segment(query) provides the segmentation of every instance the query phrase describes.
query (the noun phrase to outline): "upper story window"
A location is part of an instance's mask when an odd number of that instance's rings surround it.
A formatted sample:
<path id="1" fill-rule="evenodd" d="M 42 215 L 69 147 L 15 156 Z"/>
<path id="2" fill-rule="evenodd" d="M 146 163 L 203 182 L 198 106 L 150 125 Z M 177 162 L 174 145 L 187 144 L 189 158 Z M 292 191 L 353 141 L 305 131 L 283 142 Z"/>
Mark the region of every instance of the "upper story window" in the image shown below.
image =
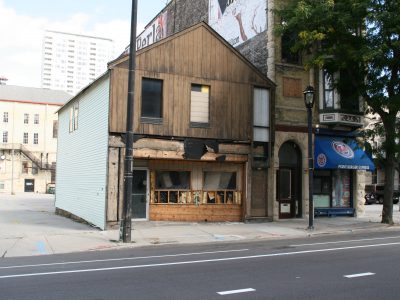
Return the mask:
<path id="1" fill-rule="evenodd" d="M 3 143 L 8 143 L 8 131 L 3 131 L 3 138 L 2 139 Z"/>
<path id="2" fill-rule="evenodd" d="M 38 133 L 34 133 L 33 144 L 38 145 Z"/>
<path id="3" fill-rule="evenodd" d="M 324 92 L 323 99 L 324 103 L 323 104 L 323 108 L 326 109 L 333 109 L 334 107 L 334 103 L 335 99 L 334 94 L 333 80 L 332 75 L 328 74 L 325 70 L 323 73 L 323 94 Z"/>
<path id="4" fill-rule="evenodd" d="M 163 90 L 163 82 L 162 80 L 146 78 L 142 78 L 142 86 L 141 109 L 141 115 L 142 121 L 146 121 L 146 120 L 158 122 L 162 119 L 162 112 Z"/>
<path id="5" fill-rule="evenodd" d="M 293 64 L 297 64 L 297 65 L 301 64 L 301 55 L 299 51 L 297 52 L 293 52 L 292 49 L 296 39 L 296 35 L 292 32 L 287 32 L 282 35 L 281 40 L 281 61 L 284 63 Z"/>
<path id="6" fill-rule="evenodd" d="M 28 133 L 24 132 L 23 135 L 23 144 L 28 144 Z"/>
<path id="7" fill-rule="evenodd" d="M 79 103 L 77 102 L 78 103 L 74 103 L 70 109 L 69 129 L 69 132 L 72 132 L 78 129 L 78 125 L 79 107 Z M 53 132 L 53 138 L 54 136 L 54 131 Z M 54 130 L 54 128 L 52 129 Z"/>
<path id="8" fill-rule="evenodd" d="M 270 118 L 269 114 L 270 109 L 269 90 L 264 88 L 254 88 L 254 96 L 253 103 L 254 101 L 253 110 L 253 140 L 257 142 L 269 142 L 269 138 Z"/>
<path id="9" fill-rule="evenodd" d="M 9 116 L 8 112 L 3 112 L 3 121 L 4 123 L 8 123 L 9 117 Z"/>
<path id="10" fill-rule="evenodd" d="M 28 113 L 24 113 L 24 124 L 29 124 L 29 114 Z"/>
<path id="11" fill-rule="evenodd" d="M 34 114 L 34 124 L 39 124 L 39 114 Z"/>
<path id="12" fill-rule="evenodd" d="M 328 110 L 332 109 L 339 110 L 345 113 L 361 113 L 360 104 L 360 98 L 357 92 L 357 89 L 352 86 L 349 76 L 346 71 L 342 71 L 338 72 L 333 75 L 328 73 L 325 69 L 321 71 L 322 98 L 323 102 L 321 108 Z M 342 82 L 342 86 L 337 86 L 337 84 L 341 84 Z M 340 82 L 337 81 L 340 77 Z"/>
<path id="13" fill-rule="evenodd" d="M 205 85 L 192 84 L 191 89 L 190 118 L 191 126 L 197 126 L 201 127 L 204 126 L 208 126 L 209 122 L 209 115 L 210 87 Z"/>

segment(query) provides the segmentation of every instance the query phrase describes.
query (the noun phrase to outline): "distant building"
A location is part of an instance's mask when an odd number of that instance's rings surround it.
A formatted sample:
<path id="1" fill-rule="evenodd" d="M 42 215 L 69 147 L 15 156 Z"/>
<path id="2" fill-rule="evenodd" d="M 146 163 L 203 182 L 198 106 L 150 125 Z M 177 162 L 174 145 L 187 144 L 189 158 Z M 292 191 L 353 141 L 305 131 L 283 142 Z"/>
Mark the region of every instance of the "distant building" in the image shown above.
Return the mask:
<path id="1" fill-rule="evenodd" d="M 63 91 L 4 85 L 0 85 L 0 193 L 11 193 L 32 192 L 45 193 L 55 180 L 55 167 L 56 159 L 58 123 L 56 111 L 72 96 Z"/>
<path id="2" fill-rule="evenodd" d="M 42 88 L 58 90 L 62 90 L 74 95 L 98 77 L 107 70 L 107 62 L 114 58 L 114 42 L 110 39 L 52 31 L 45 31 L 42 50 L 42 60 L 41 83 Z"/>

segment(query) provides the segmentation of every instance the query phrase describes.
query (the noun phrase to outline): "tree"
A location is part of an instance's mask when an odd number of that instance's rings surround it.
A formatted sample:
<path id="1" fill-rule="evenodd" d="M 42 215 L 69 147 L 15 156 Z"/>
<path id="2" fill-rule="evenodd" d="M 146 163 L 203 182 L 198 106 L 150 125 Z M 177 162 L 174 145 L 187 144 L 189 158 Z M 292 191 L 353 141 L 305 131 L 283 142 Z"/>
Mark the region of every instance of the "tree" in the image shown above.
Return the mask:
<path id="1" fill-rule="evenodd" d="M 325 69 L 334 79 L 334 84 L 340 94 L 342 106 L 350 106 L 361 97 L 366 103 L 366 112 L 378 116 L 379 126 L 373 126 L 366 134 L 370 136 L 382 135 L 383 162 L 386 180 L 382 218 L 382 223 L 393 224 L 393 206 L 392 199 L 394 187 L 394 172 L 399 160 L 399 123 L 398 119 L 400 106 L 400 8 L 398 0 L 288 0 L 274 12 L 281 17 L 282 23 L 277 26 L 277 33 L 281 35 L 290 32 L 295 33 L 297 37 L 291 49 L 294 53 L 300 51 L 306 59 L 304 63 L 306 68 L 316 67 Z"/>

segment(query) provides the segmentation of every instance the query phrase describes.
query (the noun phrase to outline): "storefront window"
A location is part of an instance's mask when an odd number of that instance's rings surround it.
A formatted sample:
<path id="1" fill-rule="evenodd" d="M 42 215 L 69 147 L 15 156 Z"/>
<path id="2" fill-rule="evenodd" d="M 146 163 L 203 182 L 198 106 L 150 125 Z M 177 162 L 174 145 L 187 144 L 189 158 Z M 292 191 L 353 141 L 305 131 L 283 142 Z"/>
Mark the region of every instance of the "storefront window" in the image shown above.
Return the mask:
<path id="1" fill-rule="evenodd" d="M 332 175 L 332 181 L 333 185 L 332 192 L 332 207 L 350 207 L 351 188 L 350 181 L 351 183 L 350 176 L 350 170 L 334 170 Z"/>
<path id="2" fill-rule="evenodd" d="M 190 190 L 190 171 L 162 171 L 160 172 L 156 172 L 156 202 L 161 203 L 178 203 L 182 201 L 178 197 L 182 194 L 181 191 Z"/>
<path id="3" fill-rule="evenodd" d="M 236 189 L 236 172 L 204 172 L 204 186 L 203 188 L 205 192 L 204 195 L 206 203 L 216 204 L 214 203 L 220 204 L 227 203 L 232 204 L 234 201 L 234 193 Z"/>
<path id="4" fill-rule="evenodd" d="M 330 197 L 331 191 L 331 172 L 329 171 L 315 171 L 315 174 L 313 184 L 313 197 L 315 205 L 315 207 L 323 208 L 330 207 L 331 203 L 331 195 Z"/>
<path id="5" fill-rule="evenodd" d="M 339 170 L 323 170 L 315 171 L 314 175 L 313 188 L 313 197 L 316 208 L 346 208 L 351 207 L 351 170 Z"/>
<path id="6" fill-rule="evenodd" d="M 154 192 L 151 196 L 151 203 L 160 204 L 190 204 L 194 205 L 215 204 L 236 204 L 240 205 L 242 200 L 242 196 L 241 192 L 237 190 L 237 172 L 224 172 L 208 171 L 203 173 L 203 178 L 195 175 L 194 181 L 198 183 L 192 183 L 200 187 L 197 189 L 192 189 L 191 178 L 191 171 L 155 171 L 151 176 L 154 187 Z"/>

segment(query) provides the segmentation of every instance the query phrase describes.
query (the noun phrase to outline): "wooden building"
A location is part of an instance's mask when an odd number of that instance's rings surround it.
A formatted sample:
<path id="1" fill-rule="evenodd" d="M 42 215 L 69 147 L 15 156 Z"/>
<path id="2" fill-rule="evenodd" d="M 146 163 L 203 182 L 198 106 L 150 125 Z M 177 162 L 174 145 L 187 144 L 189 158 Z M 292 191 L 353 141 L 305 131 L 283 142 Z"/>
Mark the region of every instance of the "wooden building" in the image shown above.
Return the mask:
<path id="1" fill-rule="evenodd" d="M 133 218 L 137 219 L 193 221 L 241 221 L 247 218 L 268 216 L 267 179 L 273 128 L 274 84 L 205 23 L 200 23 L 137 52 L 136 58 L 134 108 L 134 173 L 132 197 Z M 59 213 L 74 215 L 102 228 L 118 224 L 121 218 L 123 198 L 123 185 L 128 74 L 129 56 L 125 55 L 110 63 L 108 72 L 81 92 L 59 111 L 60 123 L 59 146 L 57 176 L 56 208 Z M 102 150 L 97 153 L 95 149 L 104 149 L 106 145 L 88 145 L 86 149 L 79 146 L 79 131 L 97 132 L 96 124 L 104 130 L 106 124 L 108 137 L 106 159 Z M 78 156 L 85 156 L 101 169 L 96 172 L 104 178 L 92 186 L 94 173 L 89 174 L 79 173 L 74 180 L 68 168 L 74 158 L 85 164 L 85 160 L 73 156 L 74 150 Z M 85 197 L 76 190 L 67 189 L 76 181 L 85 195 L 96 194 L 96 200 Z M 107 108 L 107 113 L 90 116 L 90 109 L 84 110 L 85 105 L 95 110 L 101 107 Z M 74 143 L 68 143 L 71 134 L 77 135 Z M 77 130 L 71 130 L 75 123 L 80 124 Z M 96 217 L 92 216 L 93 209 L 97 212 Z M 104 134 L 98 139 L 103 141 Z"/>

